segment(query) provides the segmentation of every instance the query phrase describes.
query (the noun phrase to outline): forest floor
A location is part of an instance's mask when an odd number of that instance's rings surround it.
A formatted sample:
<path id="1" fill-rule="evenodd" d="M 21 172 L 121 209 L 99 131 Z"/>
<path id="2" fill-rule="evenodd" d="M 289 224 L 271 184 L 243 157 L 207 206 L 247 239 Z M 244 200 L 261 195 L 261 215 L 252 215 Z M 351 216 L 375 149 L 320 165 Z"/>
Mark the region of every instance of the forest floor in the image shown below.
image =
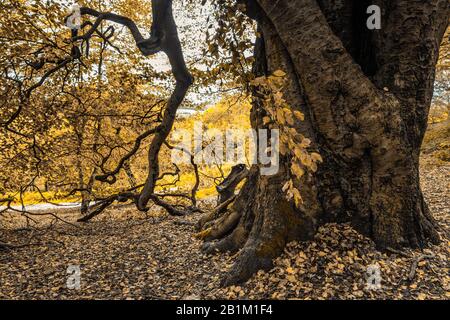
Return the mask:
<path id="1" fill-rule="evenodd" d="M 17 222 L 11 217 L 5 217 L 0 228 L 0 240 L 16 244 L 27 243 L 26 246 L 0 252 L 0 299 L 217 299 L 258 299 L 263 298 L 288 299 L 450 299 L 449 271 L 450 243 L 450 164 L 429 164 L 426 160 L 421 173 L 423 189 L 430 208 L 439 224 L 442 241 L 440 245 L 427 248 L 423 251 L 409 250 L 403 252 L 381 253 L 375 249 L 373 242 L 359 234 L 347 225 L 330 224 L 322 227 L 313 241 L 289 244 L 283 255 L 276 260 L 274 269 L 268 272 L 261 271 L 243 285 L 220 289 L 219 282 L 233 264 L 233 257 L 225 255 L 204 255 L 200 251 L 201 242 L 193 238 L 194 227 L 183 222 L 196 222 L 200 215 L 181 218 L 168 217 L 155 209 L 150 216 L 144 216 L 130 206 L 110 209 L 89 223 L 77 227 L 59 223 L 41 234 L 23 227 L 17 231 Z M 80 290 L 67 288 L 68 266 L 80 266 L 81 278 Z M 380 287 L 376 290 L 367 287 L 369 265 L 380 269 Z M 77 211 L 63 211 L 59 216 L 74 222 L 78 215 Z"/>

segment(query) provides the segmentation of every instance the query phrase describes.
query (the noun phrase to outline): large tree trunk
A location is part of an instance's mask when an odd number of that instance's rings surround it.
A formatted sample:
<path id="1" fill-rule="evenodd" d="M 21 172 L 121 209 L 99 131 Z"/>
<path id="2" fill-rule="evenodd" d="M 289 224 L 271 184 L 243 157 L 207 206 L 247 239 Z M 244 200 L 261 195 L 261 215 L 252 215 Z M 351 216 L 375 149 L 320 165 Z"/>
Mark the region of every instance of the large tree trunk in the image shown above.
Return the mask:
<path id="1" fill-rule="evenodd" d="M 356 229 L 372 238 L 380 249 L 424 246 L 428 241 L 437 242 L 438 238 L 434 221 L 423 198 L 419 183 L 419 154 L 433 92 L 434 70 L 437 61 L 439 45 L 449 19 L 449 6 L 446 0 L 419 1 L 399 0 L 393 1 L 260 0 L 251 4 L 251 16 L 257 18 L 262 38 L 258 39 L 255 51 L 255 73 L 268 75 L 280 68 L 287 73 L 288 84 L 283 95 L 291 107 L 297 108 L 305 114 L 305 121 L 297 127 L 297 131 L 310 138 L 324 160 L 316 174 L 308 173 L 299 184 L 304 204 L 299 208 L 287 200 L 281 188 L 288 179 L 290 157 L 281 158 L 280 172 L 273 176 L 261 176 L 257 165 L 251 169 L 249 178 L 224 218 L 218 220 L 213 233 L 206 236 L 205 251 L 240 251 L 235 265 L 225 281 L 226 285 L 245 280 L 257 270 L 270 268 L 272 259 L 281 253 L 286 243 L 292 239 L 310 239 L 319 224 L 330 221 L 349 221 Z M 382 7 L 382 30 L 371 31 L 366 28 L 366 9 L 371 3 Z M 252 112 L 252 126 L 261 129 L 265 112 L 255 97 Z"/>

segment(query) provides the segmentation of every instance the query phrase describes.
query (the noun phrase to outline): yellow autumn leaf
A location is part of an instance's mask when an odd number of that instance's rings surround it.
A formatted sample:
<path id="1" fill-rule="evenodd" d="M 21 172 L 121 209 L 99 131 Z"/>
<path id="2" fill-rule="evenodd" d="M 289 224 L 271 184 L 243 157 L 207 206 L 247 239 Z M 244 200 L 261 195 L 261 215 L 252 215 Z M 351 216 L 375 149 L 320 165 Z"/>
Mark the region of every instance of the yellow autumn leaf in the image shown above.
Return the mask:
<path id="1" fill-rule="evenodd" d="M 198 239 L 204 239 L 208 236 L 209 236 L 212 230 L 213 229 L 209 228 L 207 229 L 202 231 L 198 233 L 194 234 L 194 237 Z"/>
<path id="2" fill-rule="evenodd" d="M 262 85 L 266 82 L 266 78 L 264 77 L 258 77 L 254 79 L 250 82 L 251 85 L 256 86 Z"/>
<path id="3" fill-rule="evenodd" d="M 283 71 L 281 70 L 276 70 L 273 74 L 274 76 L 279 77 L 283 77 L 287 74 Z"/>
<path id="4" fill-rule="evenodd" d="M 287 144 L 283 143 L 280 143 L 279 146 L 279 151 L 281 155 L 286 155 L 288 153 L 288 149 Z"/>
<path id="5" fill-rule="evenodd" d="M 283 110 L 281 109 L 277 109 L 276 113 L 277 117 L 277 121 L 281 124 L 285 124 L 286 122 L 284 116 Z"/>
<path id="6" fill-rule="evenodd" d="M 422 293 L 420 293 L 417 298 L 419 300 L 425 300 L 427 298 L 426 294 Z"/>
<path id="7" fill-rule="evenodd" d="M 286 182 L 283 186 L 282 191 L 285 192 L 290 188 L 292 184 L 292 180 L 290 180 Z"/>
<path id="8" fill-rule="evenodd" d="M 301 148 L 297 147 L 295 147 L 294 150 L 294 154 L 296 158 L 300 160 L 303 155 L 303 152 Z"/>
<path id="9" fill-rule="evenodd" d="M 276 106 L 280 106 L 284 103 L 283 94 L 281 92 L 277 92 L 273 95 L 274 101 Z"/>
<path id="10" fill-rule="evenodd" d="M 313 162 L 312 161 L 310 156 L 306 154 L 305 154 L 301 157 L 301 161 L 303 165 L 309 168 L 311 168 Z"/>
<path id="11" fill-rule="evenodd" d="M 299 164 L 294 162 L 291 166 L 291 171 L 297 178 L 301 178 L 304 174 L 304 170 L 299 166 Z"/>
<path id="12" fill-rule="evenodd" d="M 301 143 L 300 145 L 302 148 L 306 148 L 306 147 L 310 146 L 311 142 L 311 140 L 307 138 L 304 138 Z"/>
<path id="13" fill-rule="evenodd" d="M 289 135 L 293 138 L 297 136 L 297 132 L 296 129 L 292 128 L 289 128 L 288 131 Z"/>
<path id="14" fill-rule="evenodd" d="M 298 189 L 294 188 L 292 191 L 293 193 L 295 204 L 298 208 L 303 202 L 303 201 L 300 193 Z"/>
<path id="15" fill-rule="evenodd" d="M 292 283 L 295 283 L 297 281 L 295 276 L 293 275 L 288 275 L 287 277 L 286 275 L 286 280 L 287 280 Z"/>
<path id="16" fill-rule="evenodd" d="M 301 112 L 296 110 L 293 112 L 295 117 L 299 120 L 302 121 L 304 121 L 304 114 Z"/>
<path id="17" fill-rule="evenodd" d="M 283 110 L 285 114 L 286 122 L 291 126 L 293 126 L 295 122 L 294 123 L 294 118 L 292 113 L 290 109 L 286 108 L 283 108 Z"/>
<path id="18" fill-rule="evenodd" d="M 314 152 L 312 153 L 311 154 L 311 159 L 315 162 L 323 162 L 323 160 L 320 154 Z"/>

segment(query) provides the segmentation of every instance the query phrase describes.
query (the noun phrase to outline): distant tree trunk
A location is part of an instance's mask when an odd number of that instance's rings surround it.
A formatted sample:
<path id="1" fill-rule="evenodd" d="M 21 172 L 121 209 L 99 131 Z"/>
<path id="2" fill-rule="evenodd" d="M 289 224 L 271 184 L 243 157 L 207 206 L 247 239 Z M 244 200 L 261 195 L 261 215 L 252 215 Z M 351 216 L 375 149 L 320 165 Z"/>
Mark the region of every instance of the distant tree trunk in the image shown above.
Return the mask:
<path id="1" fill-rule="evenodd" d="M 85 178 L 82 161 L 82 146 L 83 142 L 84 122 L 81 127 L 82 128 L 77 128 L 76 133 L 77 142 L 76 163 L 76 168 L 78 172 L 78 188 L 80 189 L 81 201 L 80 209 L 80 213 L 83 214 L 87 213 L 89 206 L 90 201 L 89 198 L 89 194 L 87 191 L 87 187 L 84 181 Z"/>
<path id="2" fill-rule="evenodd" d="M 136 181 L 136 179 L 133 173 L 130 163 L 127 161 L 126 161 L 123 166 L 127 176 L 129 183 L 129 184 L 131 188 L 135 188 L 137 184 Z"/>
<path id="3" fill-rule="evenodd" d="M 419 156 L 432 97 L 435 67 L 440 43 L 449 19 L 449 5 L 447 0 L 395 0 L 353 1 L 279 0 L 247 1 L 247 13 L 258 21 L 261 37 L 256 42 L 254 71 L 256 75 L 268 75 L 280 68 L 287 73 L 288 83 L 283 96 L 293 108 L 297 108 L 305 114 L 305 120 L 296 130 L 313 140 L 312 147 L 319 151 L 325 161 L 316 174 L 307 173 L 299 184 L 304 204 L 299 208 L 285 198 L 282 186 L 289 178 L 289 158 L 282 157 L 279 173 L 273 176 L 261 176 L 258 166 L 251 168 L 249 178 L 229 210 L 236 218 L 232 230 L 203 245 L 206 251 L 240 251 L 235 264 L 224 284 L 244 281 L 257 270 L 271 268 L 273 258 L 280 254 L 288 241 L 311 238 L 319 225 L 329 221 L 350 222 L 356 229 L 372 238 L 379 248 L 422 247 L 429 241 L 438 242 L 435 223 L 424 200 L 419 183 Z M 382 10 L 382 30 L 369 30 L 366 26 L 367 6 L 377 4 Z M 264 128 L 262 120 L 265 113 L 255 97 L 251 114 L 253 128 Z"/>
<path id="4" fill-rule="evenodd" d="M 88 182 L 87 185 L 86 185 L 81 188 L 85 189 L 81 191 L 81 199 L 82 197 L 80 211 L 82 215 L 86 214 L 88 213 L 90 204 L 92 200 L 92 191 L 95 180 L 95 176 L 97 175 L 97 168 L 94 168 L 91 174 Z"/>

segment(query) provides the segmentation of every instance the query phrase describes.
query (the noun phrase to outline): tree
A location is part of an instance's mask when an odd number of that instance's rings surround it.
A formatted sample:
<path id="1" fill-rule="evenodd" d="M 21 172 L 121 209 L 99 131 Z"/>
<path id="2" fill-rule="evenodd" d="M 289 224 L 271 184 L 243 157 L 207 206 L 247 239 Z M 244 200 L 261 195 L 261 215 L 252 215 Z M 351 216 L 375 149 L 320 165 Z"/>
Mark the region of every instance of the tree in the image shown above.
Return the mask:
<path id="1" fill-rule="evenodd" d="M 444 38 L 441 45 L 440 51 L 439 58 L 436 70 L 435 93 L 434 102 L 432 106 L 435 108 L 430 111 L 436 116 L 429 120 L 432 122 L 440 118 L 443 114 L 448 113 L 448 109 L 450 104 L 450 79 L 449 75 L 450 69 L 450 28 L 447 28 Z"/>
<path id="2" fill-rule="evenodd" d="M 142 60 L 142 53 L 129 45 L 129 39 L 121 36 L 122 31 L 117 32 L 113 26 L 95 25 L 86 20 L 79 32 L 88 31 L 77 39 L 77 30 L 70 31 L 64 24 L 65 8 L 56 0 L 44 4 L 38 1 L 9 0 L 1 3 L 2 11 L 11 13 L 0 17 L 0 39 L 2 43 L 1 80 L 0 139 L 5 152 L 0 156 L 2 192 L 11 194 L 15 201 L 20 200 L 16 196 L 32 188 L 39 191 L 44 183 L 69 195 L 80 194 L 84 205 L 95 199 L 85 220 L 95 215 L 98 207 L 102 208 L 120 198 L 137 201 L 139 194 L 130 192 L 142 188 L 142 181 L 134 181 L 133 170 L 145 161 L 130 163 L 140 156 L 139 152 L 146 146 L 146 138 L 155 136 L 152 154 L 157 158 L 163 142 L 173 120 L 178 102 L 183 100 L 180 81 L 170 102 L 172 110 L 167 109 L 160 96 L 166 95 L 166 88 L 173 89 L 166 73 L 156 74 L 149 64 Z M 134 11 L 144 13 L 150 8 L 150 2 L 127 1 L 112 5 L 111 9 L 135 16 Z M 163 163 L 159 169 L 157 162 L 152 190 L 161 177 L 169 176 Z M 172 63 L 181 52 L 176 46 L 179 41 L 170 41 Z M 177 76 L 182 73 L 183 58 L 174 63 Z M 172 33 L 167 38 L 177 37 L 176 30 L 163 23 L 163 29 Z M 131 188 L 123 188 L 125 176 L 121 176 L 122 168 L 131 184 Z M 94 15 L 100 12 L 90 9 L 85 9 Z M 165 42 L 157 44 L 166 51 Z M 170 206 L 165 207 L 173 213 L 178 213 Z M 97 8 L 103 5 L 89 3 Z M 164 200 L 155 200 L 165 206 Z M 43 202 L 49 200 L 41 194 Z M 120 49 L 113 42 L 127 49 Z M 99 187 L 98 182 L 107 182 Z M 132 20 L 125 18 L 125 24 Z M 112 15 L 113 19 L 122 16 Z M 102 16 L 99 22 L 108 17 Z"/>
<path id="3" fill-rule="evenodd" d="M 351 223 L 356 229 L 372 238 L 380 249 L 423 246 L 430 242 L 436 243 L 439 239 L 435 223 L 424 200 L 419 183 L 419 156 L 431 101 L 439 46 L 448 23 L 450 6 L 446 0 L 414 1 L 398 0 L 351 1 L 301 0 L 226 0 L 214 2 L 225 10 L 224 20 L 218 22 L 217 44 L 209 45 L 215 57 L 219 57 L 219 47 L 229 46 L 232 52 L 230 59 L 236 68 L 221 64 L 212 73 L 216 76 L 231 69 L 241 69 L 246 46 L 236 41 L 236 37 L 243 34 L 242 15 L 234 10 L 239 7 L 257 23 L 258 33 L 254 49 L 252 77 L 241 78 L 253 97 L 251 120 L 254 129 L 277 128 L 281 129 L 280 156 L 280 170 L 274 175 L 261 175 L 261 165 L 255 165 L 250 169 L 240 193 L 221 204 L 219 212 L 210 216 L 217 219 L 200 223 L 209 227 L 198 234 L 206 240 L 203 249 L 208 252 L 223 251 L 239 252 L 236 262 L 223 284 L 244 281 L 257 270 L 270 268 L 273 258 L 280 254 L 288 241 L 311 239 L 319 225 L 330 221 Z M 105 40 L 107 32 L 98 31 L 102 21 L 110 21 L 127 26 L 143 56 L 154 54 L 156 41 L 169 58 L 176 85 L 158 123 L 136 138 L 135 147 L 118 161 L 117 167 L 96 178 L 100 181 L 114 183 L 116 175 L 131 156 L 138 150 L 143 139 L 152 136 L 148 154 L 148 174 L 144 187 L 138 194 L 127 192 L 109 197 L 102 203 L 106 206 L 116 200 L 134 200 L 139 210 L 145 210 L 150 200 L 177 215 L 186 213 L 165 202 L 153 192 L 160 175 L 159 153 L 173 126 L 176 111 L 192 83 L 192 77 L 185 63 L 170 2 L 160 20 L 158 41 L 144 38 L 133 20 L 128 17 L 85 7 L 81 9 L 82 15 L 94 17 L 96 21 L 83 24 L 89 30 L 71 39 L 87 41 L 96 33 Z M 381 7 L 381 29 L 369 30 L 366 25 L 367 9 L 372 4 Z M 75 46 L 66 63 L 80 58 L 80 50 Z M 3 125 L 10 127 L 22 109 L 18 109 Z M 230 34 L 225 30 L 229 27 L 236 29 Z"/>
<path id="4" fill-rule="evenodd" d="M 286 72 L 287 84 L 284 90 L 284 96 L 288 104 L 305 115 L 304 121 L 294 126 L 298 133 L 310 138 L 312 149 L 318 150 L 324 160 L 315 174 L 310 170 L 300 178 L 294 178 L 294 183 L 299 189 L 303 202 L 297 206 L 285 197 L 283 187 L 291 178 L 293 156 L 287 153 L 281 158 L 281 169 L 275 176 L 261 176 L 257 167 L 252 168 L 248 180 L 229 211 L 236 213 L 232 224 L 228 221 L 218 228 L 228 228 L 217 237 L 210 237 L 204 247 L 207 251 L 239 251 L 235 264 L 225 281 L 225 285 L 245 280 L 256 270 L 270 268 L 272 259 L 279 255 L 288 241 L 311 238 L 318 225 L 329 221 L 350 222 L 356 229 L 372 238 L 380 249 L 423 246 L 429 241 L 435 243 L 439 240 L 435 223 L 424 200 L 419 183 L 419 155 L 433 92 L 433 84 L 440 43 L 449 20 L 449 6 L 447 1 L 346 1 L 284 0 L 278 1 L 259 0 L 247 2 L 247 13 L 257 21 L 260 34 L 255 49 L 255 73 L 259 76 L 267 76 L 280 69 Z M 366 27 L 366 8 L 374 3 L 382 9 L 382 29 L 370 31 Z M 257 128 L 265 128 L 263 119 L 267 114 L 262 102 L 255 96 L 252 114 L 252 125 Z"/>

